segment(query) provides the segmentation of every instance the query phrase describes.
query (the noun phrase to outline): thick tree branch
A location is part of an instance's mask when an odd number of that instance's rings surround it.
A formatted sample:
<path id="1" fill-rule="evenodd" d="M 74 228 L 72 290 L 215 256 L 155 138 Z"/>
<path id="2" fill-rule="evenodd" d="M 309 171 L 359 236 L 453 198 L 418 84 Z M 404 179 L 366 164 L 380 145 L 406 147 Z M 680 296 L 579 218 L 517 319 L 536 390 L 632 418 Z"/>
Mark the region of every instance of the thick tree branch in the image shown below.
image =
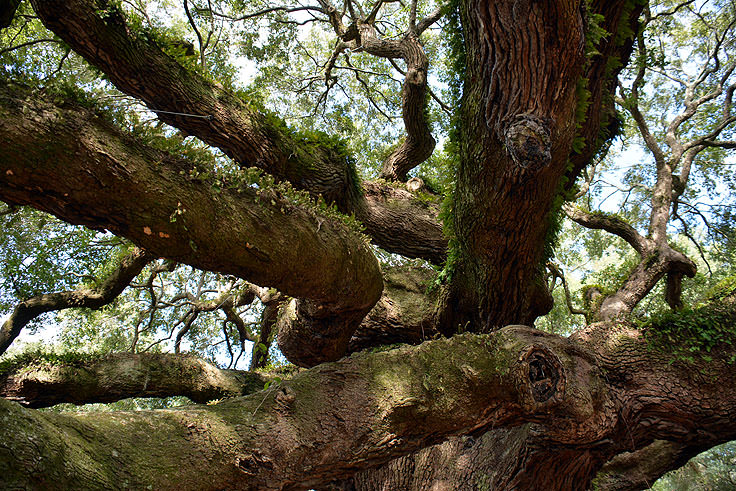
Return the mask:
<path id="1" fill-rule="evenodd" d="M 71 308 L 88 308 L 97 309 L 112 302 L 130 283 L 155 257 L 144 250 L 135 248 L 132 252 L 122 259 L 117 269 L 106 278 L 96 288 L 85 288 L 77 290 L 38 295 L 25 300 L 17 305 L 11 315 L 0 328 L 0 354 L 4 353 L 25 326 L 29 322 L 43 313 Z"/>
<path id="2" fill-rule="evenodd" d="M 0 448 L 6 448 L 12 457 L 0 459 L 0 467 L 7 482 L 15 486 L 32 486 L 47 477 L 56 460 L 49 452 L 68 456 L 79 430 L 91 446 L 75 447 L 75 452 L 98 452 L 98 447 L 115 451 L 117 466 L 107 466 L 99 457 L 72 461 L 53 481 L 58 488 L 78 482 L 83 471 L 86 483 L 102 484 L 126 480 L 131 487 L 169 488 L 171 484 L 169 474 L 175 471 L 179 490 L 198 486 L 204 478 L 209 486 L 233 489 L 280 489 L 286 486 L 298 489 L 316 487 L 358 469 L 373 466 L 426 445 L 452 433 L 494 425 L 504 426 L 531 419 L 567 403 L 565 393 L 573 388 L 587 394 L 587 389 L 574 378 L 566 378 L 565 372 L 571 368 L 563 347 L 562 360 L 548 346 L 562 347 L 564 341 L 538 339 L 528 328 L 518 328 L 489 337 L 463 336 L 385 352 L 358 355 L 299 374 L 262 393 L 209 406 L 154 412 L 120 414 L 108 413 L 74 416 L 32 412 L 0 400 L 7 421 L 16 431 L 0 433 Z M 32 457 L 41 464 L 29 475 L 18 462 Z M 174 444 L 177 452 L 159 452 L 162 440 Z M 545 366 L 546 381 L 540 380 L 537 367 Z M 179 459 L 178 455 L 197 455 L 197 459 Z M 32 445 L 31 441 L 43 442 L 42 446 Z M 590 376 L 580 372 L 581 381 Z"/>
<path id="3" fill-rule="evenodd" d="M 38 413 L 1 400 L 7 424 L 15 430 L 0 432 L 0 448 L 7 449 L 7 458 L 0 459 L 0 471 L 10 485 L 31 487 L 51 481 L 58 489 L 80 482 L 101 485 L 127 480 L 131 487 L 170 488 L 173 473 L 179 490 L 200 487 L 203 478 L 213 488 L 248 489 L 315 488 L 360 470 L 375 467 L 451 435 L 484 432 L 493 428 L 512 434 L 514 445 L 495 446 L 514 456 L 515 466 L 491 468 L 487 477 L 494 488 L 530 488 L 541 473 L 550 473 L 564 462 L 566 472 L 558 475 L 560 490 L 571 484 L 584 488 L 597 471 L 614 456 L 646 447 L 655 439 L 679 438 L 690 447 L 705 448 L 736 437 L 736 399 L 726 387 L 736 386 L 736 374 L 726 368 L 734 350 L 727 342 L 712 349 L 707 367 L 721 374 L 718 379 L 701 376 L 696 366 L 672 360 L 671 345 L 654 346 L 630 325 L 598 325 L 565 339 L 521 326 L 510 326 L 489 335 L 466 335 L 378 353 L 362 353 L 303 372 L 261 393 L 208 406 L 135 413 L 92 413 L 73 415 Z M 159 452 L 162 441 L 171 443 L 177 452 Z M 64 455 L 65 465 L 58 465 L 56 455 Z M 117 465 L 106 465 L 111 452 Z M 532 423 L 519 430 L 511 429 L 525 422 Z M 86 444 L 75 445 L 80 437 Z"/>
<path id="4" fill-rule="evenodd" d="M 630 313 L 633 309 L 652 289 L 663 276 L 668 275 L 667 302 L 674 307 L 680 306 L 679 293 L 683 276 L 693 277 L 696 272 L 696 265 L 681 252 L 675 250 L 665 241 L 659 243 L 638 233 L 631 225 L 618 217 L 600 213 L 591 213 L 567 204 L 562 208 L 568 217 L 577 223 L 588 228 L 605 230 L 622 238 L 636 250 L 640 257 L 640 261 L 618 290 L 604 299 L 598 312 L 591 312 L 594 318 L 609 320 L 623 314 Z"/>
<path id="5" fill-rule="evenodd" d="M 68 43 L 79 54 L 105 73 L 120 90 L 142 101 L 152 110 L 169 111 L 159 113 L 160 119 L 218 148 L 242 165 L 259 167 L 278 178 L 287 178 L 297 187 L 304 188 L 308 180 L 311 193 L 323 195 L 326 200 L 336 202 L 343 210 L 353 197 L 344 194 L 357 188 L 357 183 L 353 182 L 345 158 L 333 149 L 319 147 L 308 149 L 296 138 L 262 115 L 250 105 L 219 85 L 194 72 L 188 71 L 147 37 L 135 37 L 122 15 L 113 5 L 104 18 L 100 16 L 94 2 L 87 0 L 34 2 L 34 8 L 45 25 Z M 211 118 L 193 118 L 169 113 L 195 114 L 207 116 Z"/>
<path id="6" fill-rule="evenodd" d="M 195 402 L 202 403 L 217 399 L 240 396 L 260 391 L 272 377 L 252 372 L 221 369 L 195 356 L 183 354 L 141 354 L 122 353 L 109 355 L 98 360 L 65 364 L 37 362 L 30 366 L 22 366 L 12 372 L 0 375 L 0 396 L 28 407 L 45 407 L 61 403 L 83 404 L 113 402 L 130 397 L 158 397 L 185 396 Z"/>
<path id="7" fill-rule="evenodd" d="M 9 203 L 28 204 L 73 223 L 108 229 L 159 255 L 206 270 L 234 274 L 261 285 L 272 286 L 288 295 L 303 299 L 295 327 L 299 342 L 312 346 L 324 359 L 336 359 L 343 355 L 353 331 L 380 296 L 382 281 L 377 261 L 362 237 L 334 219 L 320 216 L 316 209 L 303 209 L 275 190 L 235 181 L 220 190 L 209 180 L 192 176 L 192 164 L 138 144 L 79 107 L 60 108 L 45 102 L 18 98 L 5 91 L 0 95 L 0 136 L 6 143 L 0 150 L 0 197 Z M 300 334 L 302 325 L 319 338 L 313 342 Z M 221 240 L 222 230 L 228 230 L 228 240 Z"/>
<path id="8" fill-rule="evenodd" d="M 581 172 L 596 156 L 600 156 L 602 137 L 604 141 L 613 137 L 617 134 L 620 123 L 615 110 L 615 96 L 619 72 L 627 65 L 633 49 L 633 39 L 620 37 L 614 34 L 623 31 L 638 32 L 640 14 L 644 4 L 639 2 L 634 5 L 632 11 L 621 10 L 622 3 L 594 0 L 588 7 L 589 13 L 601 14 L 605 20 L 602 26 L 611 35 L 602 37 L 595 47 L 597 54 L 589 57 L 584 78 L 595 83 L 589 84 L 587 88 L 590 92 L 590 104 L 585 116 L 585 122 L 578 131 L 578 136 L 585 141 L 585 146 L 579 154 L 574 152 L 569 156 L 572 166 L 567 175 L 569 179 L 568 189 L 573 186 Z"/>
<path id="9" fill-rule="evenodd" d="M 425 193 L 421 197 L 405 189 L 379 182 L 364 182 L 365 200 L 356 214 L 367 229 L 371 230 L 374 242 L 389 252 L 398 253 L 408 257 L 421 257 L 436 265 L 442 265 L 446 258 L 448 241 L 443 232 L 438 216 L 440 208 L 440 197 L 433 198 Z M 411 237 L 407 237 L 406 230 L 412 230 Z"/>
<path id="10" fill-rule="evenodd" d="M 408 226 L 388 232 L 389 223 L 371 220 L 376 203 L 367 204 L 343 153 L 337 149 L 316 145 L 308 145 L 260 113 L 249 104 L 221 86 L 185 69 L 147 38 L 134 36 L 119 12 L 113 9 L 103 19 L 92 0 L 34 2 L 34 7 L 45 25 L 63 39 L 79 54 L 105 73 L 120 90 L 143 101 L 149 108 L 177 113 L 205 115 L 212 118 L 195 118 L 159 112 L 159 119 L 218 148 L 243 166 L 254 166 L 264 170 L 280 180 L 287 180 L 296 188 L 306 190 L 315 197 L 321 196 L 328 202 L 334 202 L 344 214 L 354 213 L 358 219 L 366 223 L 366 233 L 372 237 L 392 236 L 397 239 L 389 246 L 376 242 L 385 249 L 412 257 L 410 250 L 403 251 L 401 243 L 413 244 L 417 242 L 414 230 Z M 433 244 L 420 248 L 432 250 L 431 257 L 419 256 L 432 261 L 445 254 L 444 250 L 438 252 Z M 339 21 L 340 15 L 330 4 L 321 2 L 334 21 Z M 444 241 L 442 235 L 438 233 L 433 242 Z M 437 220 L 433 220 L 435 230 L 440 230 Z"/>

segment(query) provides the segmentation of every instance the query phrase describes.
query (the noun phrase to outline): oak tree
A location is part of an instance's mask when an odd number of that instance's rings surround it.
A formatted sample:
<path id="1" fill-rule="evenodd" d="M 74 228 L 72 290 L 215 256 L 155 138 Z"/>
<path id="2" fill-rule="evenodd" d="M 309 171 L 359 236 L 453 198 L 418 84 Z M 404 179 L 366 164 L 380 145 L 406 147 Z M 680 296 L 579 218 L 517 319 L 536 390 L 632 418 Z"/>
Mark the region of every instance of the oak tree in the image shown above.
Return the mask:
<path id="1" fill-rule="evenodd" d="M 5 351 L 24 328 L 43 314 L 71 308 L 100 309 L 126 293 L 137 310 L 117 311 L 127 331 L 111 355 L 15 360 L 3 369 L 1 385 L 0 479 L 10 488 L 278 489 L 640 489 L 705 449 L 736 438 L 734 287 L 728 281 L 692 306 L 682 297 L 683 283 L 698 272 L 695 259 L 677 244 L 675 227 L 695 241 L 685 209 L 702 214 L 693 201 L 695 168 L 725 179 L 723 158 L 734 146 L 734 5 L 725 3 L 559 0 L 457 1 L 439 4 L 388 1 L 300 2 L 183 1 L 176 17 L 173 2 L 90 0 L 32 0 L 0 3 L 3 66 L 0 93 L 0 188 L 9 252 L 27 247 L 27 231 L 49 213 L 66 223 L 88 227 L 58 249 L 77 251 L 55 263 L 62 270 L 79 261 L 89 265 L 82 281 L 47 274 L 34 289 L 23 277 L 40 273 L 41 262 L 9 254 L 7 288 L 18 298 L 0 331 L 0 350 Z M 563 217 L 618 237 L 634 250 L 630 269 L 612 287 L 588 289 L 584 327 L 564 336 L 532 327 L 554 306 L 551 288 L 566 276 L 550 259 Z M 653 159 L 653 172 L 629 178 L 644 205 L 617 215 L 594 209 L 597 176 L 611 142 L 620 132 L 626 112 Z M 183 395 L 200 404 L 160 410 L 63 413 L 33 410 L 66 401 L 76 404 Z M 231 359 L 227 369 L 182 352 L 182 347 L 218 331 Z M 274 336 L 284 357 L 301 369 L 289 375 L 260 372 Z M 668 312 L 642 317 L 634 309 L 664 283 Z M 257 82 L 246 87 L 234 74 L 233 54 L 256 61 Z M 652 41 L 693 27 L 702 41 L 684 55 L 686 37 Z M 251 371 L 234 370 L 248 340 L 253 343 Z M 164 325 L 175 353 L 161 353 L 154 329 Z M 676 103 L 647 87 L 672 83 Z M 256 303 L 262 306 L 257 323 L 245 314 Z M 52 239 L 68 232 L 60 221 Z"/>

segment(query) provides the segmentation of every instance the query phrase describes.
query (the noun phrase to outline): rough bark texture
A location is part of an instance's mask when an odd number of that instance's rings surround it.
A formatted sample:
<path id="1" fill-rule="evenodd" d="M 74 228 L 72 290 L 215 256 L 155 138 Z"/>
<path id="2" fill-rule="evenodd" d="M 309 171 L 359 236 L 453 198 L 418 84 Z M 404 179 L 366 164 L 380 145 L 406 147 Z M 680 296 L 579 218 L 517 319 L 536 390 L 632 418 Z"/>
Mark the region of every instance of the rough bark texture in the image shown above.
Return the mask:
<path id="1" fill-rule="evenodd" d="M 457 241 L 453 278 L 445 296 L 440 328 L 451 334 L 461 325 L 480 332 L 511 323 L 529 323 L 552 308 L 549 296 L 540 279 L 545 244 L 554 213 L 553 204 L 566 183 L 572 183 L 597 148 L 601 118 L 612 108 L 616 76 L 621 64 L 612 63 L 615 59 L 625 63 L 631 50 L 632 40 L 615 36 L 621 25 L 635 25 L 641 5 L 624 2 L 591 2 L 587 9 L 605 16 L 601 28 L 613 34 L 598 46 L 600 54 L 588 58 L 585 53 L 588 13 L 582 2 L 482 2 L 466 1 L 460 7 L 468 65 L 461 114 L 460 137 L 460 164 L 453 206 L 454 214 L 453 227 Z M 582 82 L 591 95 L 584 122 L 577 120 L 576 111 L 581 95 L 576 88 Z M 570 150 L 574 137 L 586 144 L 583 154 L 577 155 Z"/>
<path id="2" fill-rule="evenodd" d="M 496 425 L 513 425 L 540 417 L 554 408 L 576 402 L 566 397 L 592 375 L 583 364 L 577 370 L 564 340 L 542 336 L 526 327 L 514 327 L 491 336 L 462 336 L 379 353 L 354 355 L 339 362 L 320 365 L 261 393 L 209 406 L 154 412 L 65 415 L 32 412 L 0 399 L 6 415 L 0 435 L 0 470 L 10 487 L 69 488 L 73 483 L 84 482 L 92 487 L 127 481 L 132 488 L 179 489 L 223 488 L 236 489 L 305 489 L 325 484 L 351 470 L 378 465 L 396 456 L 418 449 L 454 433 Z M 533 367 L 540 363 L 550 368 L 549 379 L 541 379 Z M 67 465 L 58 466 L 59 458 L 67 459 Z M 575 369 L 576 379 L 568 378 Z"/>
<path id="3" fill-rule="evenodd" d="M 398 267 L 388 268 L 384 271 L 384 290 L 381 299 L 362 322 L 354 334 L 349 345 L 349 352 L 359 351 L 368 348 L 402 343 L 411 344 L 418 344 L 426 340 L 436 338 L 439 334 L 435 327 L 434 319 L 436 300 L 438 293 L 437 288 L 433 284 L 436 275 L 434 271 L 416 266 L 407 265 Z"/>
<path id="4" fill-rule="evenodd" d="M 458 257 L 447 303 L 445 323 L 449 332 L 464 324 L 476 331 L 490 330 L 514 322 L 527 323 L 542 313 L 535 305 L 543 292 L 537 287 L 545 235 L 549 226 L 548 213 L 565 168 L 575 130 L 574 113 L 576 103 L 575 84 L 582 74 L 583 54 L 583 24 L 578 2 L 505 2 L 464 2 L 461 6 L 467 57 L 474 62 L 468 63 L 461 121 L 461 159 L 454 201 L 454 224 Z"/>
<path id="5" fill-rule="evenodd" d="M 112 482 L 129 482 L 131 487 L 178 488 L 207 488 L 258 489 L 302 489 L 324 486 L 357 470 L 370 468 L 453 435 L 475 435 L 417 453 L 414 463 L 397 461 L 384 468 L 387 478 L 378 482 L 376 472 L 363 485 L 370 489 L 586 489 L 598 470 L 616 455 L 648 447 L 654 439 L 676 439 L 690 448 L 705 448 L 736 437 L 736 398 L 718 389 L 736 383 L 727 363 L 734 350 L 724 345 L 712 351 L 713 362 L 675 363 L 665 346 L 654 350 L 639 332 L 625 325 L 598 325 L 567 339 L 519 326 L 510 326 L 490 335 L 465 335 L 377 353 L 364 353 L 302 372 L 267 391 L 209 406 L 155 412 L 66 415 L 33 413 L 1 400 L 7 416 L 2 423 L 14 431 L 0 431 L 1 470 L 9 485 L 62 489 L 81 479 L 91 487 Z M 67 465 L 59 467 L 56 455 L 66 455 Z M 450 463 L 445 450 L 454 449 Z M 364 482 L 359 474 L 353 484 Z"/>
<path id="6" fill-rule="evenodd" d="M 727 355 L 714 364 L 701 360 L 693 364 L 674 362 L 666 349 L 659 351 L 648 349 L 638 333 L 623 325 L 616 327 L 599 325 L 573 337 L 571 341 L 580 355 L 590 348 L 596 353 L 589 361 L 600 376 L 598 391 L 591 386 L 587 395 L 573 391 L 569 396 L 578 400 L 573 423 L 555 409 L 543 423 L 533 423 L 517 428 L 504 428 L 487 432 L 479 431 L 396 460 L 380 469 L 356 474 L 348 485 L 358 490 L 402 489 L 413 490 L 539 489 L 560 490 L 587 490 L 599 470 L 603 469 L 595 484 L 608 489 L 643 489 L 643 482 L 652 483 L 667 470 L 674 469 L 705 448 L 733 439 L 728 421 L 731 402 L 721 406 L 712 413 L 722 379 L 719 375 L 728 366 Z M 651 445 L 653 440 L 677 440 L 676 444 Z M 699 425 L 715 423 L 709 430 Z"/>

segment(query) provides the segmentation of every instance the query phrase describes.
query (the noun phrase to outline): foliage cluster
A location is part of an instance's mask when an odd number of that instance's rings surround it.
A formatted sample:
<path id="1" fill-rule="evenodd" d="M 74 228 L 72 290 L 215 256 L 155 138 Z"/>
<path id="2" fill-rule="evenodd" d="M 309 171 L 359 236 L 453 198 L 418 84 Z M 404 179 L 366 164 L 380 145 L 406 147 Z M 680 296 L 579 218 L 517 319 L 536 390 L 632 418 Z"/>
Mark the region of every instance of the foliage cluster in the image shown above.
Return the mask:
<path id="1" fill-rule="evenodd" d="M 102 352 L 86 352 L 51 349 L 47 347 L 37 346 L 13 354 L 0 357 L 0 375 L 4 375 L 26 369 L 53 366 L 66 366 L 81 367 L 105 356 Z"/>
<path id="2" fill-rule="evenodd" d="M 731 301 L 705 305 L 695 308 L 686 308 L 679 311 L 671 311 L 654 314 L 645 320 L 637 322 L 638 328 L 642 330 L 651 348 L 672 354 L 672 361 L 695 363 L 697 356 L 706 361 L 712 361 L 711 351 L 720 345 L 732 346 L 736 344 L 736 328 L 733 324 L 733 305 Z M 736 360 L 736 354 L 728 361 L 732 363 Z"/>

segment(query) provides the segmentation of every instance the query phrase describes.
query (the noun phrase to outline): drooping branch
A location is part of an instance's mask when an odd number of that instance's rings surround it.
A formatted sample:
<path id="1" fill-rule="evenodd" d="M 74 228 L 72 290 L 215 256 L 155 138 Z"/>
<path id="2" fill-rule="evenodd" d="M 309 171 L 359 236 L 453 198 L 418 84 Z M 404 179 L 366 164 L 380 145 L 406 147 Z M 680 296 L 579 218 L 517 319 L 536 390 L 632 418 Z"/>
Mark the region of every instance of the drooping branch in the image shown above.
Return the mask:
<path id="1" fill-rule="evenodd" d="M 656 180 L 651 189 L 649 222 L 647 238 L 643 237 L 622 220 L 570 212 L 572 208 L 567 208 L 568 216 L 586 227 L 604 229 L 625 239 L 640 254 L 640 262 L 618 291 L 602 302 L 601 309 L 603 318 L 629 312 L 664 275 L 667 279 L 665 299 L 674 310 L 682 306 L 681 294 L 683 277 L 695 275 L 695 264 L 682 254 L 673 250 L 668 241 L 668 228 L 672 218 L 678 218 L 678 205 L 687 188 L 690 174 L 697 155 L 709 146 L 705 142 L 719 135 L 736 121 L 730 111 L 732 92 L 728 82 L 736 67 L 731 61 L 722 65 L 723 43 L 736 22 L 731 19 L 722 28 L 715 30 L 714 43 L 701 61 L 697 75 L 671 74 L 674 64 L 660 69 L 648 67 L 649 58 L 647 40 L 643 29 L 637 29 L 636 42 L 638 53 L 637 64 L 630 90 L 625 90 L 623 84 L 619 84 L 621 97 L 616 102 L 630 113 L 647 148 L 653 155 L 656 167 Z M 677 101 L 678 113 L 664 121 L 660 129 L 653 128 L 644 110 L 648 104 L 644 87 L 650 69 L 679 84 L 683 90 L 682 100 Z M 711 127 L 705 135 L 690 136 L 688 141 L 682 133 L 684 125 L 716 103 L 723 95 L 723 110 L 715 112 Z M 644 25 L 662 16 L 653 16 L 645 6 Z M 664 138 L 655 137 L 659 130 Z M 672 15 L 664 11 L 663 16 Z M 687 6 L 687 1 L 679 6 Z"/>
<path id="2" fill-rule="evenodd" d="M 694 277 L 697 270 L 696 265 L 684 254 L 665 244 L 659 247 L 652 246 L 646 256 L 642 256 L 639 262 L 617 291 L 607 297 L 602 301 L 598 315 L 599 319 L 609 320 L 621 315 L 631 313 L 636 306 L 654 287 L 666 274 L 670 283 L 667 290 L 669 292 L 668 303 L 673 306 L 678 305 L 680 284 L 683 276 Z"/>
<path id="3" fill-rule="evenodd" d="M 34 296 L 19 303 L 9 317 L 0 328 L 0 354 L 4 353 L 26 325 L 35 318 L 44 313 L 71 308 L 87 308 L 98 309 L 112 302 L 149 263 L 154 259 L 153 255 L 140 248 L 134 248 L 127 256 L 122 259 L 116 269 L 96 287 Z"/>
<path id="4" fill-rule="evenodd" d="M 105 73 L 120 90 L 140 100 L 153 110 L 168 111 L 158 113 L 159 119 L 218 148 L 244 167 L 254 166 L 264 170 L 279 180 L 288 180 L 296 189 L 304 189 L 315 197 L 321 196 L 329 203 L 335 203 L 341 212 L 351 214 L 366 224 L 366 233 L 371 237 L 393 237 L 392 244 L 382 244 L 378 238 L 373 240 L 386 250 L 412 257 L 412 245 L 417 245 L 417 236 L 407 220 L 416 205 L 410 201 L 403 205 L 406 211 L 403 215 L 406 225 L 387 232 L 395 223 L 372 220 L 377 202 L 367 203 L 345 156 L 340 150 L 327 146 L 305 144 L 301 139 L 259 112 L 254 106 L 221 86 L 196 73 L 185 69 L 146 36 L 135 36 L 120 12 L 113 7 L 102 16 L 92 0 L 33 2 L 34 7 L 44 24 L 67 43 L 79 54 Z M 445 241 L 441 233 L 436 233 L 430 245 L 421 245 L 420 250 L 431 250 L 430 257 L 419 256 L 435 262 L 446 250 L 437 251 L 434 244 Z M 417 221 L 424 229 L 431 228 L 441 231 L 436 218 L 429 220 L 425 216 Z M 337 21 L 341 19 L 335 7 L 327 13 Z M 194 118 L 169 113 L 194 114 L 204 117 Z M 410 247 L 405 251 L 402 244 Z"/>
<path id="5" fill-rule="evenodd" d="M 46 407 L 61 403 L 83 404 L 113 402 L 130 397 L 158 397 L 185 396 L 195 402 L 202 403 L 217 399 L 240 396 L 260 391 L 272 377 L 252 372 L 221 369 L 195 356 L 184 354 L 141 354 L 122 353 L 109 355 L 96 360 L 62 364 L 57 361 L 53 363 L 35 362 L 30 366 L 21 366 L 11 372 L 0 375 L 0 397 L 34 408 Z"/>
<path id="6" fill-rule="evenodd" d="M 295 327 L 303 325 L 319 339 L 308 343 L 309 336 L 298 334 L 299 341 L 313 347 L 324 360 L 338 358 L 343 355 L 353 331 L 380 296 L 382 281 L 377 261 L 363 238 L 333 218 L 320 216 L 316 208 L 303 208 L 275 190 L 252 186 L 247 182 L 232 182 L 229 189 L 218 190 L 211 181 L 190 175 L 191 163 L 144 146 L 120 134 L 108 124 L 78 107 L 58 107 L 42 101 L 16 97 L 6 90 L 0 95 L 0 134 L 6 143 L 0 150 L 0 197 L 9 203 L 28 204 L 72 223 L 107 229 L 130 240 L 155 254 L 206 270 L 223 272 L 245 278 L 257 284 L 272 286 L 286 294 L 303 299 Z M 228 230 L 228 240 L 220 240 L 222 230 Z"/>

